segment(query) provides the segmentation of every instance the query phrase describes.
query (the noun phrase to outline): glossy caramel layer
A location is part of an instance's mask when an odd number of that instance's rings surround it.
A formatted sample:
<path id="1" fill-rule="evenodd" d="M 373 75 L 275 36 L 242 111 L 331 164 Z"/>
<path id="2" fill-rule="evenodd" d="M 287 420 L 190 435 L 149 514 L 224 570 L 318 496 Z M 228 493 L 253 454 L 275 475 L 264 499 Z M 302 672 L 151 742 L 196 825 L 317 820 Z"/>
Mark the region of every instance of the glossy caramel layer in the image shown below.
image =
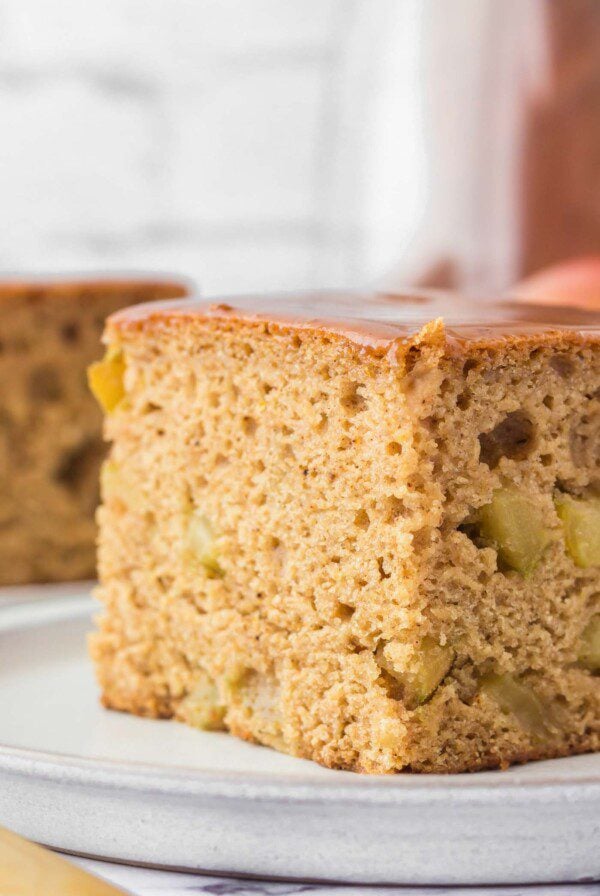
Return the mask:
<path id="1" fill-rule="evenodd" d="M 333 292 L 326 291 L 264 296 L 242 296 L 211 302 L 194 297 L 137 305 L 117 313 L 110 321 L 117 327 L 165 323 L 197 316 L 222 320 L 265 322 L 275 327 L 288 327 L 337 333 L 358 344 L 379 351 L 385 351 L 391 344 L 414 337 L 428 322 L 442 318 L 448 340 L 452 342 L 470 342 L 495 343 L 508 338 L 529 337 L 558 332 L 569 338 L 600 338 L 600 313 L 582 309 L 527 303 L 509 298 L 480 300 L 446 292 L 389 293 Z"/>

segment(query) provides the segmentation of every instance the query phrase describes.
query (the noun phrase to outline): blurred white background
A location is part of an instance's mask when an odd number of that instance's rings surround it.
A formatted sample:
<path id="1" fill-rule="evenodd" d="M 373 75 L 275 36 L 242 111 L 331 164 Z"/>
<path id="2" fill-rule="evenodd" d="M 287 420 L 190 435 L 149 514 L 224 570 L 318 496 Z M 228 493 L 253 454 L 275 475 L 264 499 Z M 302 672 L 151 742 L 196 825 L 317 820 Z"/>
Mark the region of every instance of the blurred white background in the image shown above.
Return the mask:
<path id="1" fill-rule="evenodd" d="M 207 293 L 330 285 L 360 285 L 394 268 L 400 281 L 447 280 L 474 287 L 502 288 L 515 276 L 518 265 L 517 157 L 522 95 L 542 89 L 545 70 L 543 0 L 275 0 L 0 0 L 0 268 L 33 270 L 127 268 L 171 270 L 198 278 Z"/>
<path id="2" fill-rule="evenodd" d="M 209 293 L 309 285 L 319 278 L 321 223 L 327 188 L 333 82 L 355 3 L 332 0 L 0 0 L 0 200 L 3 212 L 0 239 L 0 266 L 4 269 L 160 268 L 193 275 Z"/>

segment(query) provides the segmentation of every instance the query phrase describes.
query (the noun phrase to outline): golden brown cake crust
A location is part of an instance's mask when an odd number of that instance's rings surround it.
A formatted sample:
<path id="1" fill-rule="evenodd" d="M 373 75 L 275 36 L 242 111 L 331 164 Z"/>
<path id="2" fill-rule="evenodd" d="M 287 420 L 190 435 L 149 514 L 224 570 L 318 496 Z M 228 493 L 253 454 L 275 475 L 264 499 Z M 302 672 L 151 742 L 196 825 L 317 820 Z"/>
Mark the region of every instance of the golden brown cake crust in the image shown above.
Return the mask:
<path id="1" fill-rule="evenodd" d="M 487 313 L 467 302 L 433 296 L 365 302 L 360 323 L 349 312 L 357 297 L 335 298 L 335 313 L 310 297 L 281 304 L 262 300 L 204 305 L 194 300 L 124 311 L 110 319 L 106 339 L 125 358 L 125 402 L 106 417 L 106 436 L 113 442 L 100 512 L 100 598 L 106 607 L 91 646 L 106 706 L 147 715 L 170 715 L 202 728 L 224 728 L 239 736 L 335 767 L 373 773 L 473 770 L 600 749 L 600 679 L 584 644 L 600 615 L 600 566 L 578 562 L 569 548 L 557 502 L 564 497 L 593 514 L 600 481 L 600 355 L 598 315 L 494 304 Z M 503 537 L 503 516 L 490 536 L 483 525 L 499 496 L 516 509 L 517 535 L 532 522 L 524 558 Z"/>
<path id="2" fill-rule="evenodd" d="M 173 299 L 187 295 L 192 286 L 183 279 L 158 275 L 140 275 L 102 276 L 40 276 L 28 278 L 16 277 L 6 277 L 0 280 L 0 303 L 7 304 L 24 301 L 33 302 L 51 299 L 56 301 L 81 299 L 82 295 L 96 298 L 105 297 L 117 297 L 119 301 L 132 300 L 148 303 L 153 295 L 156 300 L 165 299 Z M 134 304 L 130 301 L 129 308 Z"/>

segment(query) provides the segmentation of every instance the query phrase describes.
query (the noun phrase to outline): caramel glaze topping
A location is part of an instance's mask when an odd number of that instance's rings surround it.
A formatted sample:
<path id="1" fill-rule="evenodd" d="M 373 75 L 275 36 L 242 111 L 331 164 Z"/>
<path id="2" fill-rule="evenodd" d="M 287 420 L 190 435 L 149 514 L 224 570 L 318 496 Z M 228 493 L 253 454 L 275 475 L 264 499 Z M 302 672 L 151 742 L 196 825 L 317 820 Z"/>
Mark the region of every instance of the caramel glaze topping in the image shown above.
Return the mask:
<path id="1" fill-rule="evenodd" d="M 375 293 L 323 291 L 269 296 L 239 296 L 221 301 L 205 301 L 193 296 L 187 298 L 141 304 L 116 313 L 109 321 L 118 329 L 132 326 L 165 325 L 183 319 L 197 317 L 268 324 L 272 331 L 291 328 L 301 330 L 308 329 L 337 334 L 378 354 L 386 352 L 392 345 L 409 341 L 417 335 L 426 324 L 439 319 L 443 321 L 447 343 L 458 348 L 469 342 L 491 345 L 507 339 L 533 338 L 548 334 L 565 337 L 565 341 L 600 340 L 600 313 L 578 308 L 525 303 L 508 297 L 497 299 L 476 299 L 442 291 Z"/>
<path id="2" fill-rule="evenodd" d="M 51 276 L 43 275 L 34 275 L 22 277 L 8 277 L 0 279 L 0 305 L 12 301 L 34 304 L 47 298 L 58 299 L 91 294 L 98 296 L 110 296 L 122 293 L 125 301 L 132 301 L 139 297 L 148 299 L 152 296 L 163 299 L 181 297 L 189 294 L 192 289 L 192 284 L 184 278 L 178 280 L 174 277 L 137 273 L 98 277 L 79 275 L 59 274 Z"/>

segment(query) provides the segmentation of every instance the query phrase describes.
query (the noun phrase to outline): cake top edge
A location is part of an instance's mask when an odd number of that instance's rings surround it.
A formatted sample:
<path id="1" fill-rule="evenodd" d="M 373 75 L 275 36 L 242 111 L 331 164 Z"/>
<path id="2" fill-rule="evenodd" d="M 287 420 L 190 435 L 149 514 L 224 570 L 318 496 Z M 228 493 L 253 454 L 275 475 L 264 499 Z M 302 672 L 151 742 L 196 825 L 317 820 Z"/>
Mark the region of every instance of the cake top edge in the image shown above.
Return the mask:
<path id="1" fill-rule="evenodd" d="M 537 337 L 551 333 L 561 334 L 568 339 L 600 339 L 600 312 L 580 308 L 526 303 L 510 296 L 492 299 L 480 299 L 443 291 L 363 292 L 314 291 L 301 293 L 282 293 L 278 295 L 246 295 L 209 300 L 192 295 L 182 299 L 143 303 L 117 312 L 110 317 L 110 326 L 120 329 L 173 325 L 194 319 L 218 320 L 231 324 L 248 323 L 268 325 L 276 329 L 306 329 L 337 334 L 366 347 L 384 351 L 392 343 L 415 337 L 430 322 L 441 320 L 448 340 L 491 344 L 517 337 Z"/>
<path id="2" fill-rule="evenodd" d="M 100 272 L 61 274 L 44 273 L 36 274 L 6 274 L 0 278 L 0 305 L 7 301 L 72 295 L 89 291 L 101 294 L 114 294 L 120 291 L 129 293 L 133 290 L 148 291 L 158 290 L 165 295 L 169 294 L 174 298 L 186 296 L 194 291 L 194 283 L 186 277 L 168 273 L 154 272 L 118 271 L 107 273 Z"/>

